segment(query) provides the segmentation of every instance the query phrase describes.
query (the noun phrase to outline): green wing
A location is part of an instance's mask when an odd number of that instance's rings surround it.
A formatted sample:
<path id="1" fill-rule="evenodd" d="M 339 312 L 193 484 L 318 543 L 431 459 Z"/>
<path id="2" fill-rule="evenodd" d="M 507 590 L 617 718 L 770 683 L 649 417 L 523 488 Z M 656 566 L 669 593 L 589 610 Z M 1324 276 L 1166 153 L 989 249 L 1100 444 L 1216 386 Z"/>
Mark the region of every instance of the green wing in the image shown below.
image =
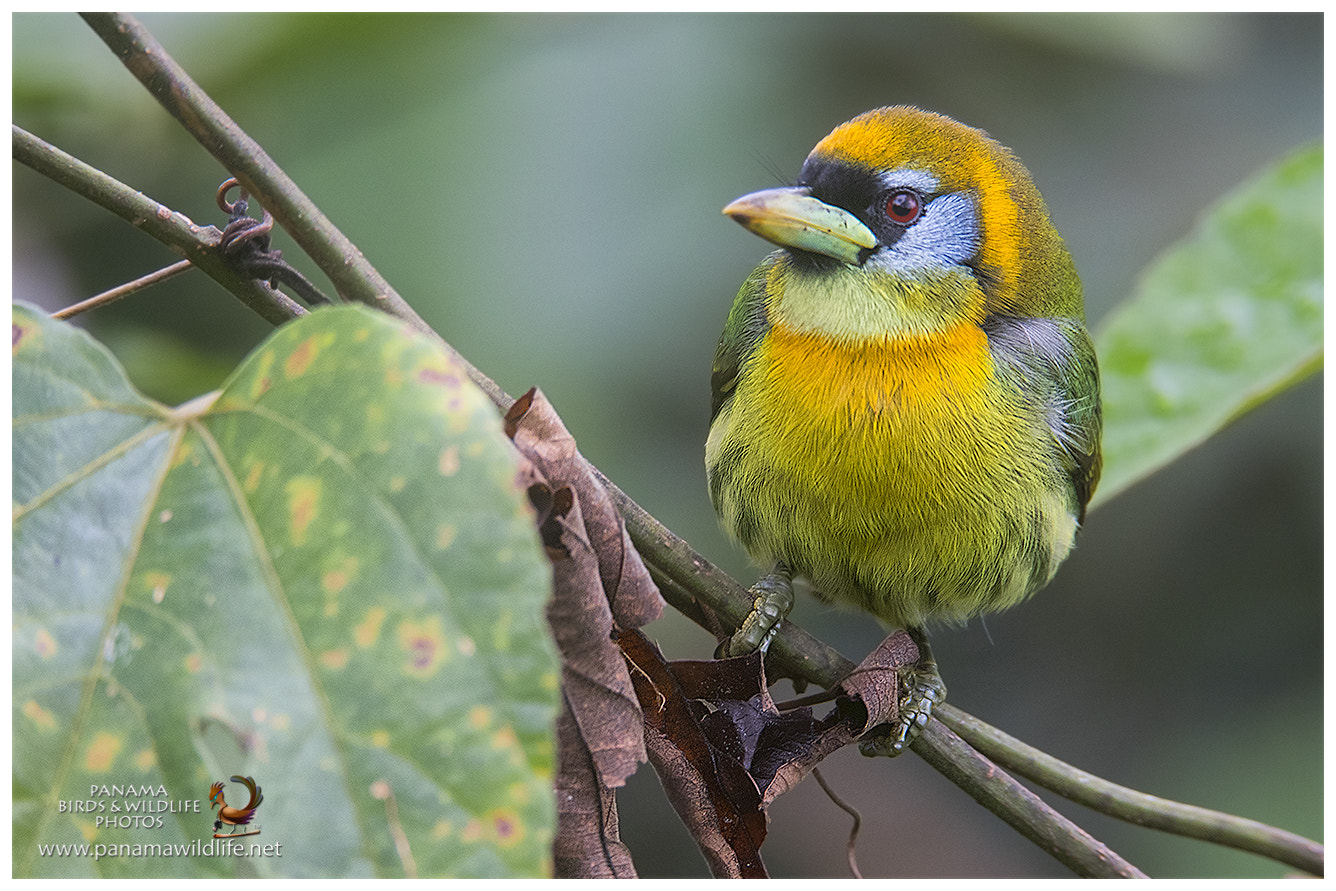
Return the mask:
<path id="1" fill-rule="evenodd" d="M 711 383 L 711 424 L 716 419 L 724 406 L 732 397 L 739 373 L 769 326 L 766 308 L 766 283 L 775 264 L 783 253 L 777 252 L 770 256 L 748 276 L 741 287 L 732 306 L 719 342 L 712 368 Z"/>
<path id="2" fill-rule="evenodd" d="M 1086 329 L 1077 318 L 1041 318 L 990 315 L 983 324 L 998 371 L 1035 402 L 1059 446 L 1080 522 L 1097 484 L 1101 469 L 1100 439 L 1102 424 L 1098 370 L 1094 349 Z"/>
<path id="3" fill-rule="evenodd" d="M 1097 486 L 1102 468 L 1102 455 L 1100 444 L 1102 429 L 1102 412 L 1098 367 L 1094 346 L 1082 325 L 1073 337 L 1074 356 L 1059 380 L 1059 387 L 1065 397 L 1066 428 L 1072 432 L 1062 443 L 1073 464 L 1069 471 L 1080 507 L 1078 522 L 1084 522 L 1085 510 Z"/>

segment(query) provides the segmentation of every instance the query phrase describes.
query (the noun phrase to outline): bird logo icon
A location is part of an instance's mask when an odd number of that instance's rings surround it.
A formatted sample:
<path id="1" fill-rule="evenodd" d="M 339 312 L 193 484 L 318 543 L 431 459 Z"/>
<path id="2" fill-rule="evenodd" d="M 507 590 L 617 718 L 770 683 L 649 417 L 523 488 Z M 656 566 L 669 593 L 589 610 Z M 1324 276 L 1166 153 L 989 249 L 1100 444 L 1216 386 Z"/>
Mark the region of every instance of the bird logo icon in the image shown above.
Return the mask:
<path id="1" fill-rule="evenodd" d="M 209 797 L 211 809 L 218 806 L 218 814 L 214 824 L 214 838 L 233 837 L 240 837 L 259 834 L 259 828 L 239 833 L 235 832 L 237 826 L 249 826 L 255 812 L 263 801 L 263 793 L 252 777 L 233 775 L 230 781 L 240 784 L 248 789 L 250 797 L 246 805 L 239 808 L 228 805 L 224 796 L 224 783 L 216 782 L 211 785 Z M 224 824 L 230 827 L 228 834 L 220 832 Z"/>

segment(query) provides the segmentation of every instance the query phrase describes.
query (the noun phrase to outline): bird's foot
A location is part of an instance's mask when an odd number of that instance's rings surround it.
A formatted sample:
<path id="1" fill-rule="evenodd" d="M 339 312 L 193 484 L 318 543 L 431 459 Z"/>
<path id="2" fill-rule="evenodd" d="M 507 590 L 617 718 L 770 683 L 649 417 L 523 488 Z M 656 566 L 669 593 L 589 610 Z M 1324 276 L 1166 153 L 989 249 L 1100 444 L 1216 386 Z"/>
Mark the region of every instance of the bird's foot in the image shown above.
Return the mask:
<path id="1" fill-rule="evenodd" d="M 933 709 L 945 700 L 947 690 L 927 641 L 926 634 L 922 628 L 909 628 L 908 632 L 919 649 L 920 656 L 917 662 L 903 669 L 900 678 L 903 694 L 899 701 L 899 713 L 896 721 L 878 726 L 865 734 L 860 743 L 860 752 L 867 757 L 894 757 L 906 751 L 929 720 Z"/>
<path id="2" fill-rule="evenodd" d="M 776 635 L 782 623 L 794 606 L 794 596 L 791 570 L 781 563 L 776 565 L 769 573 L 749 588 L 755 599 L 751 611 L 733 636 L 720 644 L 716 652 L 717 658 L 745 655 L 756 651 L 765 652 Z"/>

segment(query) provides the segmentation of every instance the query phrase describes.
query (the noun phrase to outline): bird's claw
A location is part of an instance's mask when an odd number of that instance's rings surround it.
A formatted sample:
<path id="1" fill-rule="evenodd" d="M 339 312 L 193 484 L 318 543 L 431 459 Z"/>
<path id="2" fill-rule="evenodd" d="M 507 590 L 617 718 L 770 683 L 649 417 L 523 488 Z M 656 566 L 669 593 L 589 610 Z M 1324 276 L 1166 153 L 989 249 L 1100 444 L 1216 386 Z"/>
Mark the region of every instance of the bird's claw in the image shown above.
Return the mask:
<path id="1" fill-rule="evenodd" d="M 755 596 L 752 609 L 737 631 L 728 640 L 721 642 L 716 651 L 717 659 L 745 655 L 758 651 L 765 653 L 794 605 L 794 596 L 791 571 L 781 564 L 750 587 L 749 591 Z"/>
<path id="2" fill-rule="evenodd" d="M 866 734 L 860 742 L 860 753 L 870 757 L 895 757 L 907 750 L 931 718 L 933 709 L 945 701 L 947 690 L 922 630 L 916 628 L 909 631 L 920 651 L 920 660 L 903 670 L 900 677 L 903 693 L 899 700 L 898 716 L 896 722 L 881 725 Z"/>

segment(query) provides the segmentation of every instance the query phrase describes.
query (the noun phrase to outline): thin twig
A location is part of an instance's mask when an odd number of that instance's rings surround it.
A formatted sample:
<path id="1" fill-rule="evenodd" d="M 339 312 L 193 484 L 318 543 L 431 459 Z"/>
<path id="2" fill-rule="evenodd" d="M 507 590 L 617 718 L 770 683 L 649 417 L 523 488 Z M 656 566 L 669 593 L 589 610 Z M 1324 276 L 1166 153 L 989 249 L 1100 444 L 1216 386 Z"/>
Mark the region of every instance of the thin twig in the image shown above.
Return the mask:
<path id="1" fill-rule="evenodd" d="M 138 291 L 173 277 L 193 267 L 193 263 L 188 260 L 182 260 L 84 300 L 51 314 L 53 318 L 66 320 L 84 312 L 115 302 Z"/>
<path id="2" fill-rule="evenodd" d="M 1032 792 L 971 747 L 940 721 L 929 721 L 911 748 L 932 766 L 1023 835 L 1081 877 L 1144 878 L 1144 873 L 1068 819 L 1057 813 Z"/>
<path id="3" fill-rule="evenodd" d="M 934 714 L 979 751 L 1011 771 L 1073 801 L 1122 820 L 1147 827 L 1255 853 L 1320 876 L 1324 873 L 1324 847 L 1299 835 L 1244 818 L 1160 798 L 1132 790 L 1073 767 L 949 705 Z"/>
<path id="4" fill-rule="evenodd" d="M 861 815 L 857 809 L 843 800 L 828 784 L 818 768 L 813 768 L 811 774 L 828 797 L 834 804 L 852 817 L 853 822 L 846 845 L 847 862 L 852 876 L 856 879 L 864 878 L 857 864 L 857 837 L 861 827 Z"/>
<path id="5" fill-rule="evenodd" d="M 343 299 L 364 302 L 402 320 L 431 337 L 458 360 L 468 376 L 505 412 L 515 400 L 447 343 L 414 310 L 259 145 L 234 122 L 133 16 L 113 13 L 83 13 L 82 17 L 129 71 L 180 124 L 262 204 L 335 285 Z"/>
<path id="6" fill-rule="evenodd" d="M 344 299 L 368 303 L 408 322 L 425 333 L 435 334 L 355 247 L 257 144 L 209 97 L 134 17 L 113 13 L 83 13 L 83 18 L 157 101 L 252 194 L 262 198 L 262 203 L 335 285 Z"/>
<path id="7" fill-rule="evenodd" d="M 281 324 L 307 312 L 297 302 L 259 282 L 245 278 L 229 266 L 216 250 L 221 231 L 212 226 L 199 226 L 183 214 L 176 212 L 108 175 L 18 127 L 12 126 L 12 151 L 14 159 L 118 216 L 183 256 L 232 293 L 258 314 L 273 324 Z"/>

